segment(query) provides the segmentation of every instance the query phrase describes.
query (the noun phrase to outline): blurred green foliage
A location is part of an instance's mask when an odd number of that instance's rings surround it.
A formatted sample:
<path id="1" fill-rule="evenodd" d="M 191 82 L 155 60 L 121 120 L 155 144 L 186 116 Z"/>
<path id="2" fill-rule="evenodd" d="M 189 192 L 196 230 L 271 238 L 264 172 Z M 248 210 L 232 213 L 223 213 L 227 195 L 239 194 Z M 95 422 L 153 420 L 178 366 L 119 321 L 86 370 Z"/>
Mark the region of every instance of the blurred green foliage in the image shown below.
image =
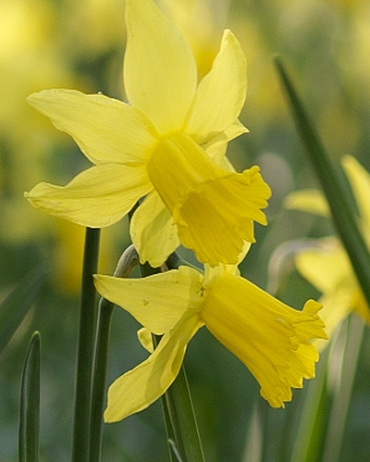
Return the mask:
<path id="1" fill-rule="evenodd" d="M 0 357 L 0 461 L 8 462 L 17 460 L 20 383 L 25 354 L 32 332 L 39 329 L 42 337 L 41 390 L 41 461 L 68 461 L 70 452 L 79 285 L 82 259 L 83 229 L 38 213 L 23 198 L 23 192 L 42 180 L 63 184 L 84 167 L 85 160 L 69 137 L 56 131 L 47 120 L 28 107 L 25 97 L 32 92 L 53 87 L 73 88 L 90 93 L 101 92 L 113 97 L 124 98 L 121 73 L 125 37 L 122 0 L 0 0 L 0 300 L 33 268 L 46 260 L 51 268 L 48 281 L 26 318 Z M 289 240 L 305 237 L 317 237 L 333 233 L 331 221 L 283 209 L 283 198 L 294 189 L 317 186 L 316 178 L 296 134 L 272 61 L 273 54 L 279 53 L 293 70 L 303 98 L 328 149 L 337 160 L 344 154 L 354 155 L 369 172 L 370 60 L 370 6 L 366 0 L 271 0 L 163 0 L 158 2 L 188 37 L 198 61 L 201 76 L 206 73 L 217 49 L 224 28 L 230 28 L 241 42 L 248 60 L 249 91 L 242 119 L 251 132 L 234 141 L 229 148 L 229 156 L 238 170 L 258 163 L 273 192 L 268 211 L 269 227 L 256 229 L 257 241 L 241 268 L 245 277 L 264 287 L 268 286 L 268 264 L 279 245 Z M 305 384 L 303 391 L 297 391 L 285 410 L 272 410 L 259 397 L 258 386 L 245 367 L 203 329 L 190 345 L 185 362 L 207 460 L 212 462 L 288 461 L 289 442 L 294 440 L 301 415 L 302 399 L 314 382 Z M 167 461 L 167 450 L 160 406 L 159 401 L 148 409 L 120 423 L 104 426 L 103 461 Z M 366 330 L 339 461 L 366 460 L 370 451 L 368 435 L 370 430 L 370 337 Z M 144 359 L 145 352 L 136 340 L 137 323 L 117 307 L 114 313 L 108 375 L 109 382 Z M 279 297 L 298 309 L 307 298 L 320 295 L 294 271 L 291 261 L 287 261 L 279 287 Z M 127 224 L 125 220 L 102 233 L 102 252 L 101 271 L 111 274 L 122 250 L 128 245 Z M 257 407 L 263 423 L 263 432 L 268 445 L 261 445 L 261 459 L 243 458 L 252 416 Z"/>

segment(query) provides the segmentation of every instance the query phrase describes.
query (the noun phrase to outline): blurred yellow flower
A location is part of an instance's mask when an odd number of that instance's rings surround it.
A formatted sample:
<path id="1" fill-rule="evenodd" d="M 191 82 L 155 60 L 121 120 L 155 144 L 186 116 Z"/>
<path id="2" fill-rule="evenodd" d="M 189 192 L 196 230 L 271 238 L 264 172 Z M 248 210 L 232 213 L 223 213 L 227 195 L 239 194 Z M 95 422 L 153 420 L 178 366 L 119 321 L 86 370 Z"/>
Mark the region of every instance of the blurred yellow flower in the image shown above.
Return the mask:
<path id="1" fill-rule="evenodd" d="M 322 293 L 320 300 L 323 306 L 321 317 L 325 324 L 329 338 L 330 338 L 335 329 L 350 312 L 354 311 L 361 315 L 366 322 L 370 323 L 370 310 L 360 289 L 348 257 L 339 240 L 333 237 L 326 237 L 316 241 L 312 249 L 299 250 L 295 259 L 297 268 L 302 275 Z M 370 188 L 370 175 L 352 156 L 345 156 L 341 162 L 352 189 L 359 213 L 359 224 L 366 242 L 370 245 L 370 210 L 369 206 Z M 287 199 L 286 204 L 288 208 L 306 211 L 323 216 L 330 216 L 329 209 L 324 195 L 316 190 L 304 190 L 291 194 Z M 322 348 L 325 344 L 320 342 L 318 346 Z"/>
<path id="2" fill-rule="evenodd" d="M 215 265 L 219 263 L 236 263 L 245 241 L 254 242 L 253 221 L 265 224 L 267 219 L 260 209 L 266 207 L 271 190 L 263 180 L 256 166 L 239 174 L 235 173 L 224 155 L 229 141 L 248 130 L 237 119 L 246 98 L 246 65 L 244 55 L 234 35 L 228 29 L 224 33 L 220 50 L 210 71 L 197 86 L 197 69 L 189 47 L 180 33 L 161 13 L 151 0 L 127 0 L 126 5 L 126 22 L 128 34 L 124 66 L 124 82 L 129 104 L 100 95 L 87 95 L 71 90 L 50 90 L 31 95 L 29 102 L 38 110 L 49 117 L 57 128 L 70 134 L 94 166 L 78 175 L 65 188 L 42 182 L 25 195 L 35 207 L 45 212 L 90 227 L 104 227 L 115 223 L 128 213 L 139 199 L 147 195 L 135 213 L 131 222 L 131 236 L 142 262 L 148 261 L 153 266 L 160 266 L 178 246 L 180 240 L 183 245 L 194 250 L 199 261 Z"/>
<path id="3" fill-rule="evenodd" d="M 314 366 L 319 354 L 310 342 L 312 338 L 326 338 L 323 324 L 317 313 L 322 306 L 313 300 L 308 300 L 302 311 L 294 310 L 237 274 L 234 266 L 220 265 L 212 270 L 207 264 L 204 278 L 199 271 L 185 266 L 142 279 L 126 279 L 95 275 L 95 284 L 98 291 L 103 297 L 121 306 L 138 320 L 145 327 L 139 333 L 140 342 L 150 351 L 150 332 L 163 336 L 158 346 L 145 361 L 120 377 L 110 386 L 108 393 L 108 403 L 104 417 L 107 422 L 115 422 L 146 408 L 163 394 L 176 378 L 183 360 L 187 345 L 198 329 L 205 325 L 213 335 L 246 365 L 261 386 L 261 396 L 267 400 L 272 407 L 284 407 L 284 402 L 292 399 L 291 387 L 302 388 L 304 378 L 314 378 Z"/>

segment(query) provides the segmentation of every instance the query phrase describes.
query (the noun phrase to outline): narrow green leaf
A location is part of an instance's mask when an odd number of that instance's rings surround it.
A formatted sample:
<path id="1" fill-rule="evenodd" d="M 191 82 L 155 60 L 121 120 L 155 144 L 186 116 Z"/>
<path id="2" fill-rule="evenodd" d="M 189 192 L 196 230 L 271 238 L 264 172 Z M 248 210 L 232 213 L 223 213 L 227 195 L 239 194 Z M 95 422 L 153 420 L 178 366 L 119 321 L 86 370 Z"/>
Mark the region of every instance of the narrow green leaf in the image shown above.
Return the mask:
<path id="1" fill-rule="evenodd" d="M 370 306 L 370 254 L 365 242 L 358 228 L 355 216 L 351 208 L 351 203 L 341 186 L 341 180 L 337 168 L 334 167 L 311 121 L 308 116 L 300 99 L 280 59 L 276 57 L 275 62 L 278 72 L 287 95 L 298 131 L 308 153 L 330 207 L 332 218 L 337 230 L 339 236 L 349 256 L 352 266 L 369 306 Z"/>
<path id="2" fill-rule="evenodd" d="M 100 229 L 94 229 L 86 228 L 80 303 L 79 326 L 77 345 L 77 357 L 74 414 L 73 436 L 72 449 L 72 461 L 77 462 L 88 461 L 89 453 L 92 380 L 93 357 L 95 337 L 96 319 L 96 293 L 93 281 L 93 274 L 97 273 L 100 233 Z"/>
<path id="3" fill-rule="evenodd" d="M 40 337 L 39 332 L 35 332 L 32 337 L 28 350 L 22 377 L 20 411 L 19 440 L 19 462 L 37 462 L 39 457 L 39 427 L 40 405 Z"/>
<path id="4" fill-rule="evenodd" d="M 7 296 L 0 305 L 0 354 L 9 342 L 15 332 L 22 322 L 32 305 L 36 297 L 44 283 L 46 278 L 45 266 L 38 266 L 29 273 L 25 277 Z"/>

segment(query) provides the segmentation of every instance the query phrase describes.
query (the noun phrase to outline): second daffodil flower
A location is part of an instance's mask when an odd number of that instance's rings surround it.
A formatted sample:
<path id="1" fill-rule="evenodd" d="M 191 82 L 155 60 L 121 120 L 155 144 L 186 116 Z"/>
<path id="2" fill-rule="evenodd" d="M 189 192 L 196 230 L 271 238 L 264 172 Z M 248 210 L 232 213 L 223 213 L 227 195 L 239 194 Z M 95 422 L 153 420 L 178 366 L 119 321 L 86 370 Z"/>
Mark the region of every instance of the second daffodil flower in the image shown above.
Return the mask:
<path id="1" fill-rule="evenodd" d="M 131 236 L 142 262 L 148 261 L 154 267 L 160 266 L 180 243 L 193 250 L 200 261 L 216 266 L 219 262 L 236 263 L 245 241 L 254 242 L 253 221 L 266 224 L 265 214 L 260 210 L 266 206 L 271 191 L 263 180 L 256 166 L 236 174 L 225 156 L 227 142 L 248 130 L 237 120 L 246 98 L 246 61 L 239 43 L 230 31 L 224 31 L 220 50 L 209 73 L 197 85 L 197 71 L 194 58 L 186 41 L 174 26 L 159 10 L 152 0 L 126 0 L 127 43 L 124 61 L 124 85 L 129 104 L 99 94 L 87 95 L 73 90 L 49 90 L 31 95 L 28 100 L 36 109 L 49 117 L 57 128 L 71 135 L 94 166 L 78 175 L 65 188 L 41 182 L 25 195 L 35 207 L 43 211 L 88 227 L 104 227 L 115 223 L 130 211 L 139 199 L 146 197 L 136 211 L 131 222 Z"/>
<path id="2" fill-rule="evenodd" d="M 335 330 L 346 317 L 353 311 L 362 317 L 364 321 L 370 324 L 370 309 L 360 288 L 357 281 L 347 254 L 337 237 L 333 236 L 312 240 L 312 248 L 306 248 L 297 252 L 295 260 L 298 271 L 323 294 L 320 301 L 323 305 L 321 316 L 325 323 L 328 335 L 330 339 Z M 364 238 L 370 249 L 370 211 L 369 207 L 370 187 L 370 175 L 354 157 L 347 155 L 342 158 L 342 166 L 352 190 L 357 207 L 358 215 L 358 222 Z M 285 204 L 287 208 L 304 211 L 330 218 L 330 210 L 324 195 L 318 190 L 310 190 L 297 191 L 289 195 Z M 326 346 L 328 342 L 317 342 L 316 344 L 320 350 Z"/>
<path id="3" fill-rule="evenodd" d="M 205 325 L 213 335 L 245 364 L 260 384 L 262 396 L 274 407 L 283 407 L 285 401 L 291 400 L 292 394 L 291 388 L 302 388 L 303 378 L 314 378 L 314 367 L 319 355 L 309 340 L 316 338 L 326 338 L 323 323 L 317 314 L 322 306 L 313 300 L 307 301 L 302 311 L 294 310 L 235 273 L 235 267 L 220 265 L 215 268 L 206 267 L 205 277 L 195 269 L 183 266 L 178 269 L 140 279 L 125 279 L 99 275 L 95 276 L 95 284 L 98 291 L 103 297 L 121 306 L 135 317 L 145 328 L 138 333 L 141 343 L 151 351 L 150 333 L 163 335 L 158 346 L 145 361 L 120 377 L 109 387 L 108 402 L 104 417 L 107 422 L 115 422 L 146 408 L 163 394 L 173 382 L 179 372 L 188 343 L 198 330 Z"/>

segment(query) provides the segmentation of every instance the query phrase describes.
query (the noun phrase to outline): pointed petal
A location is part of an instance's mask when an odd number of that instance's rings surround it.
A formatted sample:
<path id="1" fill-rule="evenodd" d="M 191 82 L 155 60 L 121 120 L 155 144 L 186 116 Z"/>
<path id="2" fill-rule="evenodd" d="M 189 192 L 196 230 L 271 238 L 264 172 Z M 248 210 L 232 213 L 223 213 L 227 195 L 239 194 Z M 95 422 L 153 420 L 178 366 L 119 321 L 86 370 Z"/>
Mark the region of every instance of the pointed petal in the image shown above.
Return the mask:
<path id="1" fill-rule="evenodd" d="M 189 47 L 184 38 L 171 22 L 162 14 L 152 0 L 126 0 L 127 45 L 124 61 L 124 83 L 127 96 L 131 104 L 147 115 L 158 131 L 162 135 L 182 128 L 186 114 L 192 101 L 196 87 L 197 73 L 195 62 Z"/>
<path id="2" fill-rule="evenodd" d="M 210 284 L 209 289 L 205 291 L 204 303 L 200 315 L 207 327 L 215 337 L 240 359 L 249 369 L 261 386 L 261 395 L 274 407 L 284 407 L 284 401 L 291 400 L 291 387 L 302 387 L 302 378 L 309 378 L 314 376 L 314 365 L 318 358 L 318 353 L 309 341 L 313 338 L 326 338 L 323 323 L 317 313 L 322 306 L 312 300 L 308 301 L 302 311 L 294 310 L 243 278 L 228 274 L 224 275 Z"/>
<path id="3" fill-rule="evenodd" d="M 211 70 L 203 79 L 200 83 L 197 89 L 193 108 L 190 113 L 185 132 L 190 135 L 200 144 L 208 142 L 212 137 L 225 130 L 231 125 L 235 123 L 245 102 L 247 85 L 246 60 L 239 43 L 233 34 L 228 29 L 224 33 L 219 53 L 216 57 Z"/>
<path id="4" fill-rule="evenodd" d="M 370 191 L 370 175 L 359 163 L 356 159 L 351 156 L 345 156 L 342 161 L 342 164 L 349 180 L 359 209 L 360 215 L 368 229 L 370 229 L 370 209 L 369 205 Z"/>
<path id="5" fill-rule="evenodd" d="M 121 420 L 130 415 L 146 408 L 164 394 L 177 376 L 185 354 L 187 344 L 202 325 L 199 321 L 198 316 L 191 316 L 182 320 L 168 333 L 163 336 L 157 348 L 149 358 L 130 371 L 119 378 L 111 385 L 108 391 L 108 401 L 107 408 L 104 414 L 104 418 L 106 422 L 115 422 Z"/>
<path id="6" fill-rule="evenodd" d="M 103 297 L 120 306 L 130 313 L 140 323 L 154 333 L 160 335 L 172 328 L 185 312 L 197 312 L 200 303 L 198 293 L 201 287 L 202 275 L 197 271 L 188 267 L 180 267 L 179 270 L 173 270 L 140 279 L 125 279 L 99 275 L 95 275 L 95 285 L 97 290 Z"/>
<path id="7" fill-rule="evenodd" d="M 143 167 L 133 167 L 116 164 L 102 164 L 86 170 L 75 177 L 70 183 L 63 187 L 45 183 L 39 183 L 29 192 L 24 195 L 36 209 L 51 215 L 69 220 L 80 225 L 95 228 L 107 227 L 118 221 L 130 211 L 139 198 L 149 192 L 152 187 L 148 179 L 146 171 Z"/>
<path id="8" fill-rule="evenodd" d="M 305 190 L 296 191 L 288 195 L 284 203 L 284 206 L 289 209 L 293 209 L 307 212 L 315 214 L 326 217 L 330 217 L 330 210 L 324 195 L 321 191 L 313 189 L 307 189 Z"/>
<path id="9" fill-rule="evenodd" d="M 28 102 L 40 112 L 50 118 L 56 128 L 71 135 L 87 158 L 94 164 L 109 162 L 124 163 L 143 162 L 148 156 L 155 141 L 153 134 L 154 130 L 147 118 L 134 108 L 120 101 L 99 94 L 93 95 L 86 95 L 80 92 L 72 90 L 46 90 L 39 93 L 35 93 L 28 97 Z"/>
<path id="10" fill-rule="evenodd" d="M 177 229 L 173 222 L 173 218 L 156 191 L 154 191 L 148 195 L 140 206 L 135 212 L 130 223 L 130 232 L 133 244 L 139 255 L 142 264 L 148 261 L 151 266 L 155 268 L 161 266 L 172 252 L 174 252 L 180 243 L 177 233 Z"/>

